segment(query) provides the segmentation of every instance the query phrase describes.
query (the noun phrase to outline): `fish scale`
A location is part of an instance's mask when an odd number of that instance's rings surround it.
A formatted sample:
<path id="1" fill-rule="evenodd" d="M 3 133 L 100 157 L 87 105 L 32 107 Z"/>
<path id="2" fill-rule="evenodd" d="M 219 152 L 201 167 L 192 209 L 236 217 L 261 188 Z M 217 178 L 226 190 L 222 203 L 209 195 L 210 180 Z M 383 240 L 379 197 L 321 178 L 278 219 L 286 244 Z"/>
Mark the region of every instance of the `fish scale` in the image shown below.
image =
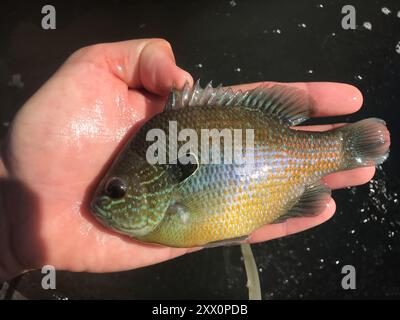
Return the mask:
<path id="1" fill-rule="evenodd" d="M 176 247 L 213 246 L 241 241 L 255 230 L 266 224 L 282 222 L 288 218 L 318 214 L 329 200 L 330 190 L 320 182 L 323 177 L 333 172 L 382 163 L 388 156 L 390 138 L 384 122 L 379 119 L 372 118 L 326 132 L 311 132 L 292 129 L 308 118 L 314 107 L 312 99 L 303 91 L 286 86 L 260 87 L 244 92 L 237 92 L 219 87 L 213 89 L 210 83 L 203 90 L 198 82 L 190 89 L 187 84 L 182 90 L 172 90 L 164 111 L 145 123 L 136 135 L 129 141 L 99 184 L 92 202 L 92 212 L 106 226 L 142 241 Z M 245 138 L 240 151 L 255 158 L 251 167 L 236 163 L 223 163 L 227 157 L 224 153 L 225 139 L 220 139 L 219 163 L 204 163 L 206 154 L 211 160 L 212 150 L 207 154 L 190 150 L 189 154 L 196 163 L 184 165 L 179 159 L 168 159 L 169 163 L 148 163 L 147 154 L 155 142 L 145 139 L 153 128 L 165 133 L 166 140 L 157 148 L 157 155 L 175 146 L 178 151 L 186 142 L 169 139 L 171 122 L 177 124 L 177 132 L 190 127 L 200 138 L 204 129 L 233 132 L 239 129 L 244 133 L 253 129 L 255 145 L 246 145 Z M 117 192 L 115 200 L 108 187 L 113 179 L 117 179 L 125 193 Z"/>

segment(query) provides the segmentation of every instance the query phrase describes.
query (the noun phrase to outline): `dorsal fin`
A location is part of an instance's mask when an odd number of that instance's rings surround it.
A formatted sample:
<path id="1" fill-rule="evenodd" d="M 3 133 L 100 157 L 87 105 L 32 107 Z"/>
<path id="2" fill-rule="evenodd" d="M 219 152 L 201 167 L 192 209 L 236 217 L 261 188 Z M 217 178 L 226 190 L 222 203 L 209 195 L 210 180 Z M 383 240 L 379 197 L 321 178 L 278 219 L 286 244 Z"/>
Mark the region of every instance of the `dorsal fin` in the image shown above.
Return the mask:
<path id="1" fill-rule="evenodd" d="M 288 86 L 278 85 L 274 85 L 270 87 L 260 86 L 254 89 L 242 92 L 241 90 L 235 92 L 230 88 L 223 88 L 221 84 L 214 89 L 211 81 L 202 89 L 198 79 L 192 89 L 187 82 L 182 90 L 172 89 L 165 108 L 166 111 L 188 107 L 205 106 L 241 106 L 260 110 L 266 114 L 274 116 L 278 118 L 288 125 L 293 126 L 300 124 L 309 118 L 313 105 L 312 98 L 303 90 Z"/>

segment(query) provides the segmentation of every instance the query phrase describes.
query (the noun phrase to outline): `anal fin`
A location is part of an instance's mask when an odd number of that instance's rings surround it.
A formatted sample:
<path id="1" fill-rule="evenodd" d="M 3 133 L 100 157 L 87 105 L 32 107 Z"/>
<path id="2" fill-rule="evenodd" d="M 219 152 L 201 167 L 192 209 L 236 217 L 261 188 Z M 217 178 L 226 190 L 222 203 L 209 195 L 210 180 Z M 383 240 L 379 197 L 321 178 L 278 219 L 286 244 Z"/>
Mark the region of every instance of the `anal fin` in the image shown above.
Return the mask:
<path id="1" fill-rule="evenodd" d="M 299 198 L 297 202 L 284 214 L 274 221 L 273 223 L 279 223 L 293 217 L 310 216 L 318 215 L 324 208 L 329 200 L 331 191 L 326 185 L 319 183 L 317 184 L 311 185 L 306 188 L 303 193 Z"/>
<path id="2" fill-rule="evenodd" d="M 210 242 L 203 246 L 205 248 L 211 248 L 215 247 L 224 246 L 236 245 L 240 244 L 249 239 L 249 237 L 250 236 L 246 235 L 244 236 L 243 236 L 227 239 L 216 241 Z"/>

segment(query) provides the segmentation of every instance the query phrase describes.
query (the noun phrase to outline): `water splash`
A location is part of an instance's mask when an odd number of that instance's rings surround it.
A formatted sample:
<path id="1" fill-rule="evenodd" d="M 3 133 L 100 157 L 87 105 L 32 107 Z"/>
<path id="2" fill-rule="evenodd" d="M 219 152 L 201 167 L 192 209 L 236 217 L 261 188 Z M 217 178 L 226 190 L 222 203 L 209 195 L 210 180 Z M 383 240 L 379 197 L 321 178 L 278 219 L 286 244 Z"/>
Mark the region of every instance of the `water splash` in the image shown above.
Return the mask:
<path id="1" fill-rule="evenodd" d="M 400 240 L 400 219 L 399 196 L 399 184 L 392 184 L 392 180 L 388 178 L 382 166 L 377 166 L 375 177 L 369 182 L 365 191 L 369 194 L 367 198 L 363 200 L 357 210 L 361 224 L 366 226 L 376 224 L 380 225 L 377 229 L 380 234 L 380 236 L 387 239 L 386 248 L 391 251 L 391 241 Z M 359 202 L 354 200 L 358 199 L 359 196 L 354 187 L 349 190 L 349 198 L 350 202 Z M 363 251 L 367 251 L 367 247 L 363 244 L 360 244 Z M 355 234 L 355 229 L 350 230 L 350 234 Z M 358 241 L 355 242 L 359 245 Z"/>
<path id="2" fill-rule="evenodd" d="M 21 74 L 14 74 L 11 76 L 11 80 L 8 83 L 9 86 L 11 87 L 15 87 L 20 89 L 24 87 L 24 84 L 22 80 Z"/>
<path id="3" fill-rule="evenodd" d="M 396 46 L 395 49 L 398 54 L 400 54 L 400 41 L 399 41 Z"/>
<path id="4" fill-rule="evenodd" d="M 367 21 L 363 23 L 363 28 L 371 31 L 372 29 L 372 24 L 369 22 Z"/>
<path id="5" fill-rule="evenodd" d="M 387 15 L 391 14 L 391 10 L 390 9 L 386 7 L 382 7 L 381 9 L 382 13 L 385 13 L 383 14 Z"/>

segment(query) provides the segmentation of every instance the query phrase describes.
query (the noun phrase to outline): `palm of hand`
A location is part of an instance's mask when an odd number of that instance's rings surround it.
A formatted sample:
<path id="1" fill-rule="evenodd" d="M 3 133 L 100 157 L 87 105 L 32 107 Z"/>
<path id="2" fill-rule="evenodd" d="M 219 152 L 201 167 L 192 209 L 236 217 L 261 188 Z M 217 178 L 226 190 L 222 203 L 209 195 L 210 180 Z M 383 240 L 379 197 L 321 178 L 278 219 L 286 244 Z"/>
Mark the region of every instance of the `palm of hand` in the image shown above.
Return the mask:
<path id="1" fill-rule="evenodd" d="M 49 263 L 58 268 L 73 270 L 108 271 L 128 268 L 155 263 L 186 252 L 187 250 L 146 246 L 109 232 L 93 219 L 89 211 L 88 202 L 93 185 L 123 139 L 131 134 L 126 134 L 144 119 L 150 117 L 161 108 L 165 99 L 138 89 L 131 89 L 105 65 L 80 62 L 81 58 L 77 57 L 67 62 L 39 92 L 26 104 L 13 123 L 11 130 L 9 149 L 11 154 L 10 173 L 25 183 L 38 199 L 35 226 L 32 232 L 40 233 L 42 248 L 41 263 Z M 25 212 L 20 212 L 20 219 L 24 219 Z M 18 238 L 23 238 L 23 233 Z"/>

